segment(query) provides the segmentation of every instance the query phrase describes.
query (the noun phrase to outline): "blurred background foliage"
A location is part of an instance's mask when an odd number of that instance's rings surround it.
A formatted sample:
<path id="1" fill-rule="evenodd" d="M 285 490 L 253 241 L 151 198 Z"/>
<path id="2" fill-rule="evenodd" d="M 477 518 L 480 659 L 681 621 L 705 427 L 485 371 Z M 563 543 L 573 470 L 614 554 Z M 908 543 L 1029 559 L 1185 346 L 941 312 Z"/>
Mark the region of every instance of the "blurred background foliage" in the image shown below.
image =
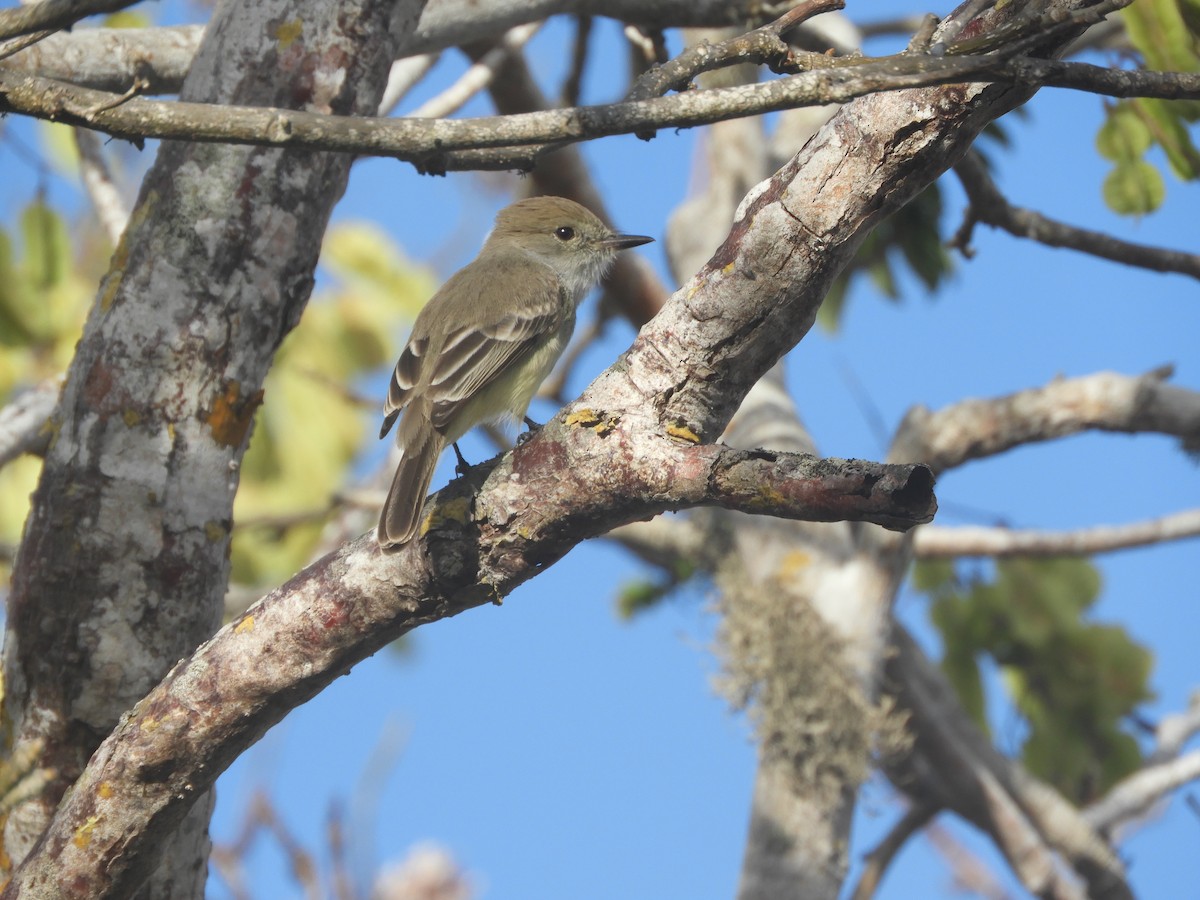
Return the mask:
<path id="1" fill-rule="evenodd" d="M 285 339 L 265 386 L 265 401 L 258 411 L 236 501 L 233 558 L 233 583 L 247 587 L 272 587 L 310 561 L 338 492 L 352 480 L 356 463 L 375 446 L 380 398 L 355 396 L 353 387 L 393 362 L 407 325 L 435 288 L 432 273 L 409 262 L 401 251 L 377 226 L 344 222 L 329 229 L 324 242 L 317 290 L 298 327 Z M 0 406 L 27 388 L 67 370 L 97 286 L 107 268 L 112 247 L 88 214 L 74 221 L 48 205 L 41 190 L 10 223 L 0 224 Z M 0 544 L 16 547 L 40 469 L 40 460 L 28 454 L 0 468 Z M 48 125 L 41 130 L 41 156 L 58 174 L 77 178 L 78 157 L 68 128 Z M 7 581 L 12 552 L 0 561 L 0 576 Z"/>
<path id="2" fill-rule="evenodd" d="M 1091 802 L 1141 765 L 1142 757 L 1135 737 L 1127 731 L 1138 706 L 1154 698 L 1149 686 L 1153 655 L 1123 628 L 1091 622 L 1088 615 L 1101 593 L 1100 573 L 1088 559 L 1068 557 L 1040 559 L 1018 557 L 998 561 L 990 573 L 965 574 L 962 566 L 949 562 L 922 562 L 914 568 L 913 585 L 931 598 L 930 616 L 944 643 L 942 666 L 965 708 L 985 733 L 990 733 L 983 661 L 990 661 L 995 667 L 1020 719 L 1018 730 L 1024 735 L 1019 754 L 1026 767 L 1079 805 Z"/>

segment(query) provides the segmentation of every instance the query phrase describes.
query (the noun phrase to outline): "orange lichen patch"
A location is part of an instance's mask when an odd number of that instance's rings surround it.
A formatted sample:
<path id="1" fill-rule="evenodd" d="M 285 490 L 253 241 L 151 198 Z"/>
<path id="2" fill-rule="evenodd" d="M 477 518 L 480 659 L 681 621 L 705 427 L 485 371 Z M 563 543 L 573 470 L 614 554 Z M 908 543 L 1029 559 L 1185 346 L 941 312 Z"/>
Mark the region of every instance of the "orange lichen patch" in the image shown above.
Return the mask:
<path id="1" fill-rule="evenodd" d="M 241 445 L 251 425 L 255 411 L 262 400 L 263 393 L 260 389 L 244 399 L 241 395 L 241 385 L 237 382 L 230 382 L 225 385 L 224 390 L 215 397 L 205 420 L 212 430 L 214 438 L 223 446 L 236 447 Z"/>

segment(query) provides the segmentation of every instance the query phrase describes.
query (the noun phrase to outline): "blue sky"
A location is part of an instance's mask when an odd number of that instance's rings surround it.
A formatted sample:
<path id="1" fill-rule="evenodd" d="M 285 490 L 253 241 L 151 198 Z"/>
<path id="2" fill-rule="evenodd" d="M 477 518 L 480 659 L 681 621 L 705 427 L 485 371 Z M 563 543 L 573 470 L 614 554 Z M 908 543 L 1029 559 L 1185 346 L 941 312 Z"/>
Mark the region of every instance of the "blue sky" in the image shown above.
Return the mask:
<path id="1" fill-rule="evenodd" d="M 553 898 L 726 898 L 734 895 L 741 859 L 756 757 L 747 727 L 710 688 L 715 666 L 710 588 L 695 584 L 629 624 L 614 615 L 615 592 L 642 570 L 620 550 L 595 540 L 513 594 L 501 607 L 486 607 L 416 631 L 407 657 L 386 651 L 363 663 L 273 730 L 220 780 L 213 832 L 218 842 L 234 836 L 252 790 L 266 790 L 303 844 L 323 855 L 329 805 L 348 804 L 355 868 L 361 877 L 425 839 L 447 846 L 489 900 Z M 879 459 L 885 450 L 858 405 L 849 371 L 891 430 L 914 402 L 937 408 L 970 396 L 993 396 L 1107 368 L 1133 375 L 1172 361 L 1176 384 L 1200 390 L 1200 291 L 1183 276 L 1155 276 L 980 229 L 975 234 L 977 253 L 933 299 L 908 281 L 903 304 L 893 306 L 860 282 L 837 335 L 814 330 L 789 357 L 789 378 L 803 416 L 824 454 Z M 1160 515 L 1200 503 L 1200 473 L 1167 438 L 1088 435 L 1017 451 L 949 473 L 938 484 L 941 525 L 1005 522 L 1022 527 L 1070 528 Z M 1118 218 L 1100 200 L 1105 167 L 1093 148 L 1103 104 L 1094 96 L 1045 90 L 1030 104 L 1028 120 L 1009 119 L 1015 150 L 994 153 L 999 184 L 1014 202 L 1135 240 L 1197 251 L 1196 188 L 1169 179 L 1166 207 L 1141 221 Z M 1101 557 L 1105 588 L 1094 617 L 1123 624 L 1156 653 L 1150 718 L 1183 707 L 1197 680 L 1194 637 L 1200 630 L 1195 540 Z M 388 230 L 414 260 L 431 261 L 443 276 L 472 257 L 504 196 L 467 173 L 428 179 L 399 162 L 360 161 L 335 220 L 369 220 Z M 686 194 L 697 132 L 662 133 L 653 142 L 614 137 L 583 148 L 617 225 L 661 240 L 638 250 L 665 275 L 661 239 L 666 217 Z M 1121 848 L 1139 896 L 1184 897 L 1200 879 L 1195 817 L 1176 800 Z M 879 893 L 884 899 L 950 894 L 949 873 L 927 841 L 918 837 L 902 852 Z M 890 788 L 876 779 L 863 790 L 852 849 L 856 862 L 899 816 Z M 261 843 L 251 856 L 254 897 L 299 896 L 278 851 Z M 577 393 L 628 345 L 633 330 L 619 324 L 581 360 L 571 386 Z M 922 596 L 905 591 L 897 611 L 931 653 L 938 653 Z M 538 74 L 557 79 L 559 26 L 551 26 L 531 46 Z M 380 740 L 398 740 L 400 749 L 386 775 L 363 786 L 363 772 Z M 962 191 L 948 175 L 946 235 L 958 225 Z M 593 70 L 584 99 L 598 103 L 618 96 Z M 894 4 L 858 2 L 849 11 L 861 19 L 895 14 Z M 613 46 L 617 31 L 610 23 L 598 26 L 599 53 Z M 1016 741 L 1010 717 L 995 709 L 1001 741 Z M 490 455 L 486 443 L 469 438 L 463 449 L 471 460 Z M 462 67 L 451 57 L 434 73 L 441 86 Z M 966 827 L 954 826 L 955 835 L 994 859 Z M 11 183 L 0 196 L 9 210 L 20 189 Z M 214 876 L 209 896 L 229 896 Z"/>

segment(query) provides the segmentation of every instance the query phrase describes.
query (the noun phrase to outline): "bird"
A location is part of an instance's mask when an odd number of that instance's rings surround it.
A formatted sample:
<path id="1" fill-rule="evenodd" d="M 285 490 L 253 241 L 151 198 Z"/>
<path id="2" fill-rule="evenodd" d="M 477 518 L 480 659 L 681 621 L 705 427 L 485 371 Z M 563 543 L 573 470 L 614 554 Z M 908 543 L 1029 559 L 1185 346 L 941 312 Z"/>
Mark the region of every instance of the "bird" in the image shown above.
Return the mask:
<path id="1" fill-rule="evenodd" d="M 576 307 L 610 267 L 619 251 L 652 242 L 652 237 L 616 233 L 582 205 L 562 197 L 540 196 L 514 202 L 501 210 L 478 256 L 448 279 L 420 311 L 393 373 L 385 403 L 380 438 L 384 438 L 402 415 L 395 439 L 401 454 L 377 527 L 377 541 L 384 551 L 395 551 L 410 541 L 420 528 L 424 503 L 440 453 L 476 425 L 491 421 L 524 418 L 532 397 L 566 347 L 574 329 Z"/>

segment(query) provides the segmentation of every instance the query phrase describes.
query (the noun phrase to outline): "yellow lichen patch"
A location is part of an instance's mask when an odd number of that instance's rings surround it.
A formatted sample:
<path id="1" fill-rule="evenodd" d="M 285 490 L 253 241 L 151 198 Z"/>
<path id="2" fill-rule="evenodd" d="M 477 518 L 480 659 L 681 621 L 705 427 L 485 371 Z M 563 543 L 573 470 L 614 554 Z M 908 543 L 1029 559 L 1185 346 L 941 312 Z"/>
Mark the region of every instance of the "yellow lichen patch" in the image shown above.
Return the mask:
<path id="1" fill-rule="evenodd" d="M 255 620 L 253 615 L 246 615 L 234 628 L 234 634 L 242 634 L 252 632 L 255 627 Z"/>
<path id="2" fill-rule="evenodd" d="M 448 521 L 463 524 L 469 521 L 470 509 L 470 500 L 465 497 L 436 504 L 431 512 L 421 523 L 420 534 L 422 535 Z"/>
<path id="3" fill-rule="evenodd" d="M 104 781 L 100 783 L 97 792 L 99 798 L 107 800 L 114 796 L 115 792 L 110 782 Z"/>
<path id="4" fill-rule="evenodd" d="M 669 424 L 666 429 L 667 435 L 673 438 L 697 444 L 701 443 L 701 438 L 691 429 L 687 425 L 681 424 Z"/>
<path id="5" fill-rule="evenodd" d="M 139 724 L 140 729 L 145 732 L 152 732 L 156 731 L 160 724 L 159 720 L 152 716 L 144 717 Z"/>
<path id="6" fill-rule="evenodd" d="M 590 409 L 580 409 L 567 416 L 565 421 L 568 426 L 589 428 L 599 435 L 603 436 L 613 431 L 620 420 L 620 416 L 594 412 Z"/>
<path id="7" fill-rule="evenodd" d="M 168 422 L 167 427 L 167 431 L 168 437 L 173 443 L 176 436 L 176 428 L 174 422 Z"/>
<path id="8" fill-rule="evenodd" d="M 783 493 L 773 487 L 763 486 L 756 493 L 766 507 L 770 509 L 775 509 L 787 505 L 788 499 Z"/>
<path id="9" fill-rule="evenodd" d="M 99 817 L 95 816 L 89 816 L 85 823 L 76 830 L 72 840 L 76 847 L 82 849 L 87 847 L 90 843 L 93 831 L 99 822 Z"/>
<path id="10" fill-rule="evenodd" d="M 39 436 L 47 436 L 49 448 L 53 448 L 56 443 L 62 428 L 62 421 L 60 417 L 56 415 L 52 415 L 43 424 L 39 430 Z"/>
<path id="11" fill-rule="evenodd" d="M 734 262 L 728 262 L 722 269 L 722 273 L 728 275 L 734 270 L 735 266 Z"/>
<path id="12" fill-rule="evenodd" d="M 111 307 L 121 283 L 123 275 L 123 270 L 113 268 L 104 280 L 104 287 L 100 299 L 100 307 L 103 312 L 108 312 Z"/>
<path id="13" fill-rule="evenodd" d="M 567 416 L 564 423 L 570 427 L 585 427 L 590 428 L 597 424 L 601 420 L 599 415 L 592 410 L 587 408 L 583 408 L 574 411 Z"/>
<path id="14" fill-rule="evenodd" d="M 797 576 L 810 567 L 812 561 L 809 553 L 799 550 L 793 550 L 784 555 L 779 567 L 779 577 L 781 581 L 787 581 Z"/>
<path id="15" fill-rule="evenodd" d="M 242 398 L 240 384 L 234 380 L 225 385 L 223 391 L 214 398 L 206 419 L 218 443 L 231 447 L 236 447 L 242 444 L 253 420 L 254 413 L 262 399 L 263 393 L 260 389 L 248 397 Z"/>
<path id="16" fill-rule="evenodd" d="M 135 410 L 127 408 L 122 411 L 122 417 L 127 427 L 133 428 L 142 421 L 141 415 Z"/>
<path id="17" fill-rule="evenodd" d="M 279 25 L 275 32 L 275 36 L 279 43 L 281 49 L 286 49 L 296 40 L 300 37 L 303 31 L 302 21 L 298 18 L 283 23 Z"/>
<path id="18" fill-rule="evenodd" d="M 215 543 L 224 540 L 227 535 L 227 529 L 220 523 L 210 519 L 205 525 L 205 534 L 207 539 L 211 542 Z"/>

